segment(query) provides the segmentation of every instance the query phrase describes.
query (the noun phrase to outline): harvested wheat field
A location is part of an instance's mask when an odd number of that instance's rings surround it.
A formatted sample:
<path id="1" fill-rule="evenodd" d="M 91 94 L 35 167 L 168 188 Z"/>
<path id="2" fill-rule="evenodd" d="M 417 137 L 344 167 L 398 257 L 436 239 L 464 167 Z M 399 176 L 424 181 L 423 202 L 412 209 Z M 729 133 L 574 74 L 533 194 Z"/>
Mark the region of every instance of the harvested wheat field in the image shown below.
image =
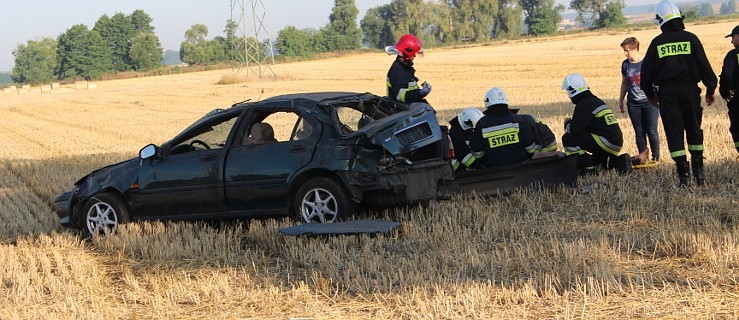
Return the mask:
<path id="1" fill-rule="evenodd" d="M 704 109 L 707 187 L 679 190 L 663 134 L 663 162 L 655 168 L 625 176 L 608 173 L 580 179 L 578 188 L 539 191 L 523 190 L 506 197 L 455 199 L 415 208 L 369 213 L 370 217 L 401 221 L 401 230 L 388 236 L 358 236 L 303 238 L 282 236 L 277 229 L 293 224 L 288 220 L 262 220 L 221 225 L 197 223 L 133 223 L 111 237 L 83 241 L 77 234 L 62 228 L 50 205 L 54 196 L 94 168 L 135 156 L 142 145 L 165 142 L 209 110 L 241 101 L 303 91 L 366 91 L 384 94 L 385 74 L 394 58 L 378 52 L 316 61 L 274 65 L 275 79 L 233 81 L 232 70 L 98 82 L 93 90 L 55 89 L 50 92 L 0 96 L 0 275 L 0 319 L 239 319 L 336 318 L 340 319 L 599 318 L 739 318 L 739 195 L 739 163 L 730 138 L 724 101 Z M 642 52 L 658 31 L 656 27 L 630 32 L 593 33 L 492 43 L 475 47 L 428 49 L 424 57 L 416 59 L 417 76 L 434 84 L 429 100 L 444 123 L 463 107 L 482 107 L 483 93 L 495 84 L 507 91 L 512 107 L 540 116 L 561 137 L 563 120 L 573 109 L 560 84 L 567 72 L 582 72 L 594 93 L 615 107 L 620 83 L 621 41 L 632 34 L 642 42 Z M 687 26 L 701 38 L 716 73 L 731 43 L 724 38 L 736 21 Z M 637 153 L 628 115 L 617 114 L 627 143 L 624 152 Z"/>

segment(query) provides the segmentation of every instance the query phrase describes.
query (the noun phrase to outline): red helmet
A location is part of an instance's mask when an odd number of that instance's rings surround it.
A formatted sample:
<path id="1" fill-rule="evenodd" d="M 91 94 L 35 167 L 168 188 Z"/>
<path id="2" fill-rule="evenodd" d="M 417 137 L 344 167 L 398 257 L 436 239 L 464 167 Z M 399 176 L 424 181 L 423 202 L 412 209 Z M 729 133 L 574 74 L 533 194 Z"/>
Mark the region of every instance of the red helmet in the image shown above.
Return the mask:
<path id="1" fill-rule="evenodd" d="M 411 34 L 404 34 L 397 42 L 394 47 L 399 53 L 403 57 L 408 59 L 412 59 L 418 54 L 423 52 L 421 41 L 415 36 Z"/>

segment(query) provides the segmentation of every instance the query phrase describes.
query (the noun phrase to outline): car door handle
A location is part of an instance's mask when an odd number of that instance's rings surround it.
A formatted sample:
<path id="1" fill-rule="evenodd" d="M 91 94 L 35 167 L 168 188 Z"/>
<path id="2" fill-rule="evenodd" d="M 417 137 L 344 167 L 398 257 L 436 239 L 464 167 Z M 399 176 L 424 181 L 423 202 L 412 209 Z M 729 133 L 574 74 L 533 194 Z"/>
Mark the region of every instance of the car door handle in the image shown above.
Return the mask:
<path id="1" fill-rule="evenodd" d="M 307 151 L 307 147 L 302 145 L 298 145 L 300 146 L 295 146 L 289 149 L 289 152 L 294 153 L 305 152 Z"/>
<path id="2" fill-rule="evenodd" d="M 218 156 L 214 153 L 208 153 L 210 154 L 205 154 L 200 157 L 200 160 L 204 162 L 211 161 L 215 160 L 217 157 Z"/>

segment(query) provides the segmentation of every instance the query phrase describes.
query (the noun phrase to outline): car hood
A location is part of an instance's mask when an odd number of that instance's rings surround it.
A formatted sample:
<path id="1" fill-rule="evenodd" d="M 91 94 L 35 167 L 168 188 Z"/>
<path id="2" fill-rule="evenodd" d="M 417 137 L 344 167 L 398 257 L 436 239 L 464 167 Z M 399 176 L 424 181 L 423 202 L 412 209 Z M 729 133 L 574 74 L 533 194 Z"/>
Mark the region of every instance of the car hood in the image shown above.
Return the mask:
<path id="1" fill-rule="evenodd" d="M 424 147 L 440 140 L 442 136 L 440 128 L 433 108 L 429 105 L 425 103 L 413 103 L 408 110 L 396 113 L 375 121 L 353 133 L 348 137 L 363 135 L 369 138 L 372 143 L 383 146 L 390 154 L 397 155 L 411 152 Z"/>
<path id="2" fill-rule="evenodd" d="M 93 179 L 100 182 L 108 180 L 112 172 L 130 171 L 133 168 L 138 168 L 139 166 L 140 158 L 136 157 L 116 163 L 105 166 L 95 170 L 88 174 L 82 177 L 74 183 L 75 187 L 80 185 L 88 180 L 88 178 L 95 177 L 99 179 Z M 90 181 L 87 182 L 90 184 Z"/>

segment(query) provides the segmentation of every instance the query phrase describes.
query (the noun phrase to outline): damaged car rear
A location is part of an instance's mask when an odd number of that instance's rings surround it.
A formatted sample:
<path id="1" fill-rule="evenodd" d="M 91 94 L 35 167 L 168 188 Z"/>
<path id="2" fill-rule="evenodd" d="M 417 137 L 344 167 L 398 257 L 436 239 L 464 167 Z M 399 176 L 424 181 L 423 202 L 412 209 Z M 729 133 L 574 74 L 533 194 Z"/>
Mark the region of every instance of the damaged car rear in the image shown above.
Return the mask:
<path id="1" fill-rule="evenodd" d="M 65 226 L 79 228 L 88 235 L 107 234 L 115 230 L 119 224 L 134 220 L 215 220 L 260 217 L 291 216 L 303 222 L 333 222 L 352 214 L 358 207 L 385 208 L 424 202 L 437 197 L 439 186 L 452 180 L 453 174 L 447 156 L 446 138 L 431 106 L 425 103 L 408 104 L 367 93 L 307 93 L 278 96 L 257 102 L 238 103 L 227 109 L 217 109 L 207 114 L 169 141 L 159 146 L 151 144 L 141 149 L 139 157 L 99 169 L 78 180 L 70 190 L 56 197 L 54 209 Z"/>

